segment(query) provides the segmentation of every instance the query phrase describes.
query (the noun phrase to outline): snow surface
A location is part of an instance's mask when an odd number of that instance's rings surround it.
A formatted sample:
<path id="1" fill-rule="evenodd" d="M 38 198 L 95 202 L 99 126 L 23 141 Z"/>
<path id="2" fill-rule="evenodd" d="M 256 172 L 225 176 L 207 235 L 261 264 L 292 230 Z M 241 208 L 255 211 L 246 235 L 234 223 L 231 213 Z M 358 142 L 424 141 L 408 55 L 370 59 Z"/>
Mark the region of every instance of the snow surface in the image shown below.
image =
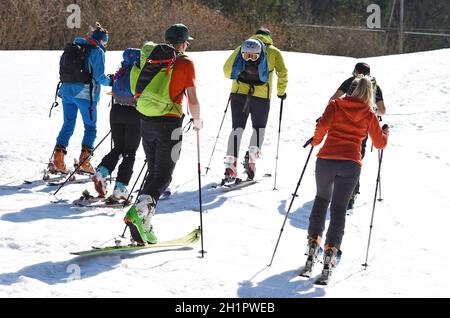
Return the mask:
<path id="1" fill-rule="evenodd" d="M 310 162 L 284 231 L 273 265 L 267 268 L 289 203 L 309 151 L 300 147 L 313 134 L 315 119 L 321 115 L 328 99 L 343 80 L 348 78 L 357 59 L 297 53 L 285 53 L 290 79 L 283 117 L 278 180 L 278 191 L 273 191 L 273 177 L 242 190 L 220 194 L 209 189 L 209 185 L 221 179 L 223 158 L 231 120 L 228 113 L 209 174 L 202 179 L 203 184 L 205 259 L 199 258 L 200 243 L 191 248 L 73 258 L 69 253 L 90 248 L 122 233 L 124 211 L 103 208 L 91 209 L 51 204 L 53 188 L 40 185 L 19 190 L 14 187 L 26 179 L 39 179 L 51 153 L 62 122 L 62 107 L 55 109 L 50 120 L 48 114 L 58 79 L 58 63 L 61 52 L 27 51 L 0 51 L 0 119 L 0 296 L 7 297 L 416 297 L 450 297 L 450 279 L 447 267 L 450 257 L 445 244 L 450 222 L 448 192 L 450 176 L 450 49 L 366 59 L 383 90 L 388 112 L 383 121 L 391 126 L 391 135 L 382 166 L 382 203 L 377 201 L 368 270 L 361 270 L 366 251 L 378 163 L 377 151 L 370 152 L 370 142 L 362 173 L 361 191 L 354 214 L 348 217 L 343 246 L 343 259 L 327 288 L 313 286 L 312 281 L 296 276 L 304 263 L 308 218 L 315 194 L 314 157 Z M 188 233 L 199 225 L 195 134 L 191 131 L 185 135 L 181 157 L 173 178 L 173 198 L 161 202 L 153 222 L 160 241 Z M 207 164 L 226 104 L 231 83 L 222 76 L 222 65 L 230 52 L 201 52 L 189 54 L 196 63 L 199 95 L 205 127 L 201 132 L 202 167 Z M 262 159 L 258 162 L 258 174 L 274 173 L 279 111 L 279 100 L 273 98 Z M 109 131 L 109 99 L 104 92 L 99 108 L 98 141 Z M 79 155 L 82 131 L 80 119 L 68 150 L 67 163 Z M 57 197 L 74 200 L 87 188 L 93 191 L 92 184 L 66 186 Z M 120 62 L 121 52 L 107 52 L 107 70 L 112 74 Z M 108 140 L 98 151 L 93 160 L 97 164 L 110 148 Z M 141 148 L 137 156 L 134 179 L 143 164 L 144 155 Z M 247 128 L 242 150 L 248 143 L 250 132 Z M 313 274 L 319 275 L 320 265 Z"/>

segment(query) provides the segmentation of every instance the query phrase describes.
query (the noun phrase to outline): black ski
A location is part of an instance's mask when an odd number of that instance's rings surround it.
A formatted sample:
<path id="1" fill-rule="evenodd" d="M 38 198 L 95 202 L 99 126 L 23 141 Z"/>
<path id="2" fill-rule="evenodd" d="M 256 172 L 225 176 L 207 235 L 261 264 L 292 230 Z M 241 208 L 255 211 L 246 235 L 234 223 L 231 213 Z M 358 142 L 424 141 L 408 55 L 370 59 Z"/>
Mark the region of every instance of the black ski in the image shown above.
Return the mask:
<path id="1" fill-rule="evenodd" d="M 226 183 L 215 185 L 212 186 L 213 189 L 220 189 L 223 191 L 228 191 L 242 188 L 257 183 L 257 181 L 255 180 L 243 180 L 238 178 L 233 181 L 235 182 L 227 183 Z"/>
<path id="2" fill-rule="evenodd" d="M 314 283 L 314 284 L 319 285 L 328 285 L 330 279 L 333 271 L 333 269 L 331 265 L 324 265 L 324 267 L 320 276 Z"/>
<path id="3" fill-rule="evenodd" d="M 110 196 L 103 201 L 104 205 L 104 207 L 117 208 L 124 208 L 129 206 L 133 203 L 131 202 L 133 198 L 132 195 L 129 200 L 117 200 L 115 199 L 111 196 Z M 95 207 L 101 207 L 101 205 L 99 205 L 95 204 Z"/>
<path id="4" fill-rule="evenodd" d="M 14 190 L 29 189 L 35 187 L 47 185 L 59 182 L 63 180 L 68 176 L 65 175 L 57 175 L 53 176 L 49 176 L 45 179 L 42 179 L 44 178 L 34 180 L 26 179 L 20 184 L 16 185 L 4 185 L 0 186 L 0 190 Z"/>
<path id="5" fill-rule="evenodd" d="M 84 190 L 82 196 L 78 199 L 73 201 L 72 204 L 83 207 L 93 207 L 98 208 L 102 207 L 115 208 L 124 208 L 131 205 L 132 196 L 129 200 L 117 200 L 110 196 L 106 198 L 101 196 L 94 197 L 90 194 L 88 190 Z"/>
<path id="6" fill-rule="evenodd" d="M 23 183 L 25 185 L 37 185 L 46 183 L 51 182 L 56 182 L 60 180 L 62 180 L 68 176 L 64 175 L 54 175 L 56 176 L 45 178 L 47 179 L 31 180 L 24 180 Z"/>
<path id="7" fill-rule="evenodd" d="M 83 184 L 92 181 L 90 176 L 82 178 L 73 178 L 73 179 L 68 181 L 67 184 Z M 58 181 L 50 182 L 45 183 L 49 186 L 59 186 L 64 183 L 65 179 L 65 178 L 62 179 Z M 107 178 L 107 181 L 112 182 L 110 181 L 115 181 L 115 178 Z M 83 175 L 84 177 L 84 174 Z"/>
<path id="8" fill-rule="evenodd" d="M 105 197 L 100 196 L 96 197 L 92 196 L 87 189 L 82 192 L 82 196 L 78 199 L 73 201 L 72 204 L 79 206 L 89 206 L 93 204 L 94 203 L 99 202 L 105 200 Z"/>
<path id="9" fill-rule="evenodd" d="M 233 190 L 242 188 L 258 183 L 258 180 L 250 179 L 245 180 L 238 178 L 234 178 L 231 182 L 227 182 L 227 180 L 223 180 L 218 184 L 210 186 L 214 189 L 219 189 L 225 192 Z M 262 177 L 265 178 L 270 178 L 272 174 L 266 174 Z"/>
<path id="10" fill-rule="evenodd" d="M 92 180 L 89 178 L 83 178 L 77 179 L 79 178 L 74 178 L 73 180 L 70 180 L 66 183 L 69 184 L 81 184 L 90 182 Z M 46 182 L 47 186 L 49 186 L 54 187 L 59 186 L 64 183 L 65 179 L 65 178 L 59 180 L 50 182 Z"/>
<path id="11" fill-rule="evenodd" d="M 342 253 L 340 250 L 338 251 L 334 262 L 333 259 L 333 253 L 331 250 L 327 250 L 324 254 L 324 266 L 320 276 L 318 277 L 314 283 L 314 284 L 319 285 L 328 285 L 329 282 L 335 268 L 336 268 L 340 261 Z"/>

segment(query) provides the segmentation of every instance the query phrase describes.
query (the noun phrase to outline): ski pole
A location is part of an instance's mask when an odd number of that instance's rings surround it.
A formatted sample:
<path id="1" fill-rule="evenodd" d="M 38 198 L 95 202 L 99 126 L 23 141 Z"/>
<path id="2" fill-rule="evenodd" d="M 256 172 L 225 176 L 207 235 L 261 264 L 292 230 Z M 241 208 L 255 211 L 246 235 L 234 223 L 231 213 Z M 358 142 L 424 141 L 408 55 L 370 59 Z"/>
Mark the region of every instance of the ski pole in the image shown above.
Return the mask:
<path id="1" fill-rule="evenodd" d="M 311 148 L 307 158 L 300 177 L 293 195 L 287 212 L 283 223 L 280 232 L 270 263 L 266 266 L 270 267 L 272 265 L 281 237 L 282 234 L 289 214 L 298 191 L 300 185 L 302 180 L 314 147 L 312 145 Z M 303 147 L 305 148 L 311 143 L 313 138 L 311 138 L 305 143 Z"/>
<path id="2" fill-rule="evenodd" d="M 210 166 L 215 150 L 220 134 L 222 128 L 226 115 L 228 108 L 230 104 L 231 98 L 231 94 L 230 94 L 226 107 L 224 113 L 222 121 L 220 125 L 219 131 L 217 135 L 213 149 L 210 157 L 209 162 L 206 168 L 206 172 L 205 175 L 209 172 L 210 168 Z"/>
<path id="3" fill-rule="evenodd" d="M 139 180 L 142 173 L 144 169 L 147 164 L 147 159 L 144 160 L 144 164 L 141 169 L 136 180 L 131 190 L 127 199 L 127 201 L 129 201 L 137 183 Z M 148 168 L 147 171 L 145 175 L 144 179 L 144 183 L 148 174 Z M 141 187 L 139 191 L 141 191 L 143 185 L 141 185 Z"/>
<path id="4" fill-rule="evenodd" d="M 56 191 L 53 195 L 56 196 L 56 195 L 61 189 L 61 188 L 65 186 L 65 185 L 72 177 L 85 162 L 93 156 L 93 154 L 100 145 L 104 142 L 111 132 L 111 129 L 108 133 L 99 143 L 92 151 L 76 168 L 67 178 L 64 182 Z"/>
<path id="5" fill-rule="evenodd" d="M 379 202 L 383 201 L 381 193 L 381 176 L 380 174 L 379 187 L 379 196 L 378 200 Z M 381 150 L 378 150 L 378 158 L 380 161 L 381 151 Z M 381 121 L 382 123 L 382 118 L 381 116 L 377 116 L 377 117 L 380 123 Z M 382 130 L 383 129 L 389 125 L 385 124 L 382 126 Z M 372 152 L 373 150 L 373 143 L 372 145 Z"/>
<path id="6" fill-rule="evenodd" d="M 145 160 L 144 164 L 133 186 L 127 199 L 127 201 L 130 200 L 131 196 L 138 181 L 145 167 L 148 163 L 148 162 L 149 161 Z M 147 167 L 147 170 L 145 174 L 138 192 L 135 202 L 136 203 L 143 189 L 144 185 L 149 173 L 149 167 Z M 128 227 L 128 224 L 127 224 L 124 229 L 123 233 L 120 237 L 124 238 L 125 233 Z"/>
<path id="7" fill-rule="evenodd" d="M 46 181 L 44 180 L 49 180 L 50 178 L 49 172 L 47 167 L 47 170 L 44 170 L 43 180 Z M 52 161 L 52 159 L 56 150 L 56 145 L 53 149 L 51 156 L 48 161 L 49 163 L 49 165 Z"/>
<path id="8" fill-rule="evenodd" d="M 380 175 L 381 167 L 383 156 L 383 150 L 381 150 L 380 153 L 378 170 L 376 184 L 375 193 L 373 203 L 372 213 L 370 226 L 368 242 L 365 263 L 361 265 L 364 266 L 364 269 L 367 269 L 368 263 L 368 258 L 372 232 L 375 209 L 377 198 L 379 182 L 380 182 Z"/>
<path id="9" fill-rule="evenodd" d="M 199 130 L 196 130 L 197 144 L 197 154 L 198 164 L 197 162 L 198 168 L 198 173 L 199 193 L 199 201 L 200 221 L 201 242 L 201 257 L 204 258 L 204 252 L 205 254 L 204 247 L 204 241 L 203 236 L 204 238 L 203 231 L 203 222 L 202 215 L 203 211 L 202 206 L 202 193 L 201 188 L 202 190 L 201 179 L 201 173 L 200 152 L 200 137 Z"/>
<path id="10" fill-rule="evenodd" d="M 274 178 L 274 186 L 273 190 L 277 190 L 277 172 L 278 168 L 279 150 L 280 143 L 281 129 L 282 120 L 283 106 L 284 101 L 282 98 L 281 101 L 280 109 L 279 122 L 278 139 L 277 143 L 276 162 Z"/>
<path id="11" fill-rule="evenodd" d="M 379 196 L 378 200 L 379 202 L 383 201 L 381 193 L 381 173 L 380 171 L 380 176 L 378 184 L 379 188 Z M 380 160 L 382 150 L 378 150 L 378 159 Z"/>
<path id="12" fill-rule="evenodd" d="M 114 143 L 113 134 L 111 133 L 110 151 L 112 152 L 112 151 L 114 147 Z M 110 185 L 112 185 L 112 170 L 110 173 Z M 113 96 L 111 99 L 111 104 L 113 101 Z"/>
<path id="13" fill-rule="evenodd" d="M 112 109 L 114 105 L 114 96 L 111 91 L 111 98 L 110 105 Z M 113 134 L 111 134 L 111 151 L 113 150 L 114 144 Z"/>

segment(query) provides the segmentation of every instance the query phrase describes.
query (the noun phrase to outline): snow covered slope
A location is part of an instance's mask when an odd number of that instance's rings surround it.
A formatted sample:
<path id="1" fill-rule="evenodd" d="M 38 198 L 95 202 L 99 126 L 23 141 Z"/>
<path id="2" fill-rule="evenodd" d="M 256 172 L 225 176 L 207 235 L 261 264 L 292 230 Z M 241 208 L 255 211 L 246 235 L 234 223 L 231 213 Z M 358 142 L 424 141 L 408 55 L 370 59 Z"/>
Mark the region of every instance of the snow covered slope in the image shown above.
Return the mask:
<path id="1" fill-rule="evenodd" d="M 19 51 L 0 51 L 0 180 L 0 297 L 39 297 L 307 297 L 450 297 L 450 278 L 446 267 L 450 262 L 446 244 L 450 221 L 448 191 L 450 176 L 450 49 L 427 52 L 365 59 L 383 90 L 388 112 L 383 121 L 391 126 L 391 136 L 382 167 L 382 203 L 377 203 L 368 269 L 364 271 L 361 267 L 365 257 L 377 170 L 377 152 L 368 150 L 362 173 L 361 191 L 354 214 L 349 216 L 342 248 L 343 257 L 329 287 L 315 287 L 311 281 L 297 276 L 299 268 L 304 264 L 308 218 L 315 194 L 314 157 L 310 162 L 284 231 L 274 264 L 267 267 L 290 200 L 308 152 L 300 146 L 313 134 L 315 119 L 321 115 L 328 99 L 344 79 L 350 76 L 357 59 L 296 53 L 285 53 L 290 79 L 283 118 L 278 185 L 278 191 L 273 191 L 273 179 L 266 179 L 248 188 L 223 194 L 211 191 L 209 185 L 221 179 L 223 158 L 231 122 L 229 113 L 209 173 L 203 180 L 205 259 L 199 259 L 200 245 L 171 251 L 161 250 L 90 257 L 73 257 L 68 253 L 89 248 L 122 233 L 124 211 L 109 209 L 89 209 L 50 203 L 54 189 L 40 185 L 19 190 L 14 186 L 26 179 L 39 179 L 53 148 L 62 120 L 62 108 L 55 109 L 50 120 L 47 115 L 57 83 L 59 52 Z M 190 130 L 184 137 L 182 155 L 175 172 L 172 187 L 175 196 L 160 203 L 153 224 L 160 240 L 170 239 L 187 233 L 199 226 L 195 134 Z M 209 158 L 226 104 L 231 83 L 222 76 L 222 65 L 230 52 L 189 53 L 196 63 L 199 95 L 205 127 L 201 132 L 202 163 L 204 168 Z M 262 158 L 258 164 L 258 174 L 274 173 L 278 122 L 279 100 L 274 97 Z M 104 92 L 99 108 L 98 141 L 109 131 L 109 99 Z M 79 155 L 83 124 L 80 119 L 68 150 L 67 163 Z M 93 190 L 92 185 L 67 185 L 57 197 L 73 200 L 86 188 Z M 121 52 L 107 52 L 107 70 L 112 74 L 120 62 Z M 110 148 L 108 140 L 98 151 L 93 160 L 97 164 Z M 139 172 L 145 156 L 140 148 L 134 170 Z M 248 129 L 242 147 L 248 144 L 250 133 Z"/>

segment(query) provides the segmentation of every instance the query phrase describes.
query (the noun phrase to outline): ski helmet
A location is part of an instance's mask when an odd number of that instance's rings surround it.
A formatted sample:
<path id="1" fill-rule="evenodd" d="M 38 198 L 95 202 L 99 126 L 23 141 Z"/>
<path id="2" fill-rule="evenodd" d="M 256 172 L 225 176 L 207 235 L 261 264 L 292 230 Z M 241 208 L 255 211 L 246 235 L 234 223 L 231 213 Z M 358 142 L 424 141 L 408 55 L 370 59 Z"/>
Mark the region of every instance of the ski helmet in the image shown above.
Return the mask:
<path id="1" fill-rule="evenodd" d="M 264 27 L 260 27 L 256 32 L 256 35 L 260 34 L 261 35 L 271 36 L 271 34 L 270 30 Z"/>
<path id="2" fill-rule="evenodd" d="M 261 54 L 262 50 L 261 42 L 257 40 L 253 39 L 247 39 L 249 40 L 244 41 L 242 45 L 241 46 L 241 53 L 244 60 L 250 60 L 248 59 L 255 61 L 258 59 Z"/>
<path id="3" fill-rule="evenodd" d="M 366 75 L 370 75 L 370 66 L 366 63 L 360 62 L 356 64 L 354 70 L 355 74 L 357 72 L 360 74 Z"/>

